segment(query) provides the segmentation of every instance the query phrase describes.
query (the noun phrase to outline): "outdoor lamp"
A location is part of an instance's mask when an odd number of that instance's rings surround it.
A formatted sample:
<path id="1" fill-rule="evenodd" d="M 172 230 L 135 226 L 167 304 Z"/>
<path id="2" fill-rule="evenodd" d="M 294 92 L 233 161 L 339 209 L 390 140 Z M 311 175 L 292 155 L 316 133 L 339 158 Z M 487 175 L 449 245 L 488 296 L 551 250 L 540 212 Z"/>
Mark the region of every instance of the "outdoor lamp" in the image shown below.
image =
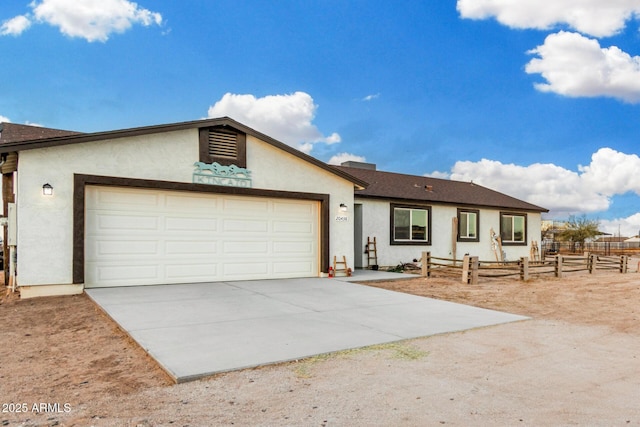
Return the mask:
<path id="1" fill-rule="evenodd" d="M 345 212 L 347 212 L 348 209 L 346 204 L 342 203 L 340 205 L 340 211 Z"/>
<path id="2" fill-rule="evenodd" d="M 43 185 L 42 188 L 43 195 L 48 196 L 54 195 L 53 194 L 53 187 L 48 183 L 47 183 Z"/>

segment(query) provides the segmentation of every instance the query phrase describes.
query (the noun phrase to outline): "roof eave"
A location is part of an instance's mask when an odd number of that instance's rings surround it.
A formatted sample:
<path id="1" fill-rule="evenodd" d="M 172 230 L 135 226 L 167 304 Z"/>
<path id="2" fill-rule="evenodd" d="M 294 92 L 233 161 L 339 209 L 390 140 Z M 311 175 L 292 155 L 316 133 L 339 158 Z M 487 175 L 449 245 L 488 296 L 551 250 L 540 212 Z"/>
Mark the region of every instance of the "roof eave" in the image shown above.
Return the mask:
<path id="1" fill-rule="evenodd" d="M 412 199 L 389 196 L 359 194 L 355 193 L 355 198 L 362 198 L 394 201 L 403 203 L 426 204 L 433 204 L 448 205 L 464 207 L 471 207 L 493 209 L 497 209 L 513 211 L 527 212 L 544 213 L 549 212 L 549 210 L 532 204 L 530 208 L 510 206 L 481 204 L 472 204 L 467 202 L 445 201 L 438 201 L 426 199 Z"/>

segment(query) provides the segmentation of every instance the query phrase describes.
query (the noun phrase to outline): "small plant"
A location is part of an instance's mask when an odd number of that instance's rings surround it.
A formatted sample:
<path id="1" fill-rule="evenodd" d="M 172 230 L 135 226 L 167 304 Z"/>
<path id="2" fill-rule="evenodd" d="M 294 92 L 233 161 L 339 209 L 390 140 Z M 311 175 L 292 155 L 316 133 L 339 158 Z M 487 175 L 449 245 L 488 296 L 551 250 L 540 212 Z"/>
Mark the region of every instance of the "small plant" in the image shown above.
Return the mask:
<path id="1" fill-rule="evenodd" d="M 416 360 L 424 358 L 428 356 L 429 352 L 421 350 L 416 347 L 404 342 L 397 342 L 395 343 L 391 343 L 376 345 L 368 347 L 368 349 L 373 350 L 383 351 L 384 350 L 392 352 L 392 357 L 395 359 L 412 360 Z"/>
<path id="2" fill-rule="evenodd" d="M 405 341 L 395 342 L 380 344 L 357 348 L 344 350 L 332 353 L 326 353 L 294 361 L 292 365 L 293 372 L 299 378 L 312 378 L 314 375 L 315 368 L 319 363 L 338 358 L 350 357 L 367 352 L 372 352 L 384 355 L 390 358 L 412 361 L 422 359 L 428 356 L 430 352 L 421 350 L 410 343 Z"/>
<path id="3" fill-rule="evenodd" d="M 390 267 L 386 270 L 389 272 L 393 272 L 400 273 L 404 272 L 404 264 L 401 263 L 394 267 Z"/>
<path id="4" fill-rule="evenodd" d="M 414 263 L 402 263 L 402 262 L 394 267 L 390 267 L 386 270 L 389 272 L 393 272 L 402 273 L 406 271 L 413 271 L 418 270 L 421 268 L 416 265 L 417 260 L 415 258 L 413 262 Z"/>

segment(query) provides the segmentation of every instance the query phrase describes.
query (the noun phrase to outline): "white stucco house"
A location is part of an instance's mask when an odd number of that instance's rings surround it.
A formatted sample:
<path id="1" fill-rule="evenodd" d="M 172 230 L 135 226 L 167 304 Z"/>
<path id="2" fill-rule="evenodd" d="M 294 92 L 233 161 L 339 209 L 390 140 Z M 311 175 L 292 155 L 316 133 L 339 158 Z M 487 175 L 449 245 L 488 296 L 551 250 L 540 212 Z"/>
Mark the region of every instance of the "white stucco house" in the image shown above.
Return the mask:
<path id="1" fill-rule="evenodd" d="M 17 127 L 6 123 L 0 140 L 5 217 L 14 206 L 17 219 L 14 242 L 5 240 L 15 253 L 12 279 L 23 297 L 81 293 L 84 288 L 274 278 L 317 277 L 327 272 L 334 255 L 346 255 L 349 264 L 353 265 L 353 221 L 345 221 L 341 205 L 353 207 L 354 188 L 363 188 L 366 183 L 229 118 L 221 118 L 87 134 L 67 132 L 49 134 L 44 130 L 34 130 L 42 134 L 8 137 Z"/>
<path id="2" fill-rule="evenodd" d="M 530 255 L 532 241 L 539 243 L 541 239 L 541 215 L 546 209 L 473 183 L 379 171 L 373 163 L 346 162 L 335 168 L 368 183 L 367 188 L 355 189 L 354 226 L 355 267 L 366 267 L 370 260 L 365 251 L 368 239 L 377 238 L 377 263 L 382 266 L 394 266 L 400 263 L 419 259 L 423 251 L 430 251 L 434 257 L 460 259 L 466 254 L 478 256 L 480 260 L 496 261 L 496 255 L 502 260 L 492 235 L 500 238 L 502 249 L 507 261 Z"/>
<path id="3" fill-rule="evenodd" d="M 490 261 L 495 257 L 489 232 L 493 228 L 502 238 L 502 244 L 509 260 L 528 255 L 531 240 L 540 241 L 541 214 L 545 209 L 475 184 L 377 171 L 374 165 L 350 162 L 342 166 L 331 166 L 227 117 L 95 133 L 80 133 L 5 123 L 0 125 L 0 167 L 3 177 L 3 216 L 10 221 L 4 229 L 5 285 L 17 286 L 23 298 L 82 293 L 84 288 L 325 276 L 335 257 L 346 256 L 349 267 L 367 267 L 368 259 L 364 251 L 368 237 L 377 237 L 378 265 L 391 266 L 417 258 L 425 250 L 441 258 L 468 253 Z"/>

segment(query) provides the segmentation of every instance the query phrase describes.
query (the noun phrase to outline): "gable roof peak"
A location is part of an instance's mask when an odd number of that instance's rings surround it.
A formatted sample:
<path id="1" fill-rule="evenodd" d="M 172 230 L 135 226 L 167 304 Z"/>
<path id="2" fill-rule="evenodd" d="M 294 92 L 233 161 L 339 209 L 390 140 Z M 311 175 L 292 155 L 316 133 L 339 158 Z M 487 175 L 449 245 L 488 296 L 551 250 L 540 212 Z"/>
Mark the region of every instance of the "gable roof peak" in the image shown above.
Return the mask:
<path id="1" fill-rule="evenodd" d="M 227 126 L 245 134 L 250 135 L 272 146 L 297 157 L 307 162 L 353 183 L 356 188 L 363 188 L 367 186 L 367 182 L 345 172 L 345 171 L 333 168 L 321 161 L 265 134 L 255 130 L 229 117 L 225 116 L 220 118 L 209 118 L 190 121 L 100 132 L 85 133 L 57 130 L 25 125 L 16 125 L 4 122 L 4 133 L 8 128 L 21 129 L 28 128 L 30 132 L 20 133 L 20 137 L 14 137 L 0 140 L 0 154 L 48 147 L 52 147 L 138 136 L 155 134 L 159 133 L 220 126 Z"/>

